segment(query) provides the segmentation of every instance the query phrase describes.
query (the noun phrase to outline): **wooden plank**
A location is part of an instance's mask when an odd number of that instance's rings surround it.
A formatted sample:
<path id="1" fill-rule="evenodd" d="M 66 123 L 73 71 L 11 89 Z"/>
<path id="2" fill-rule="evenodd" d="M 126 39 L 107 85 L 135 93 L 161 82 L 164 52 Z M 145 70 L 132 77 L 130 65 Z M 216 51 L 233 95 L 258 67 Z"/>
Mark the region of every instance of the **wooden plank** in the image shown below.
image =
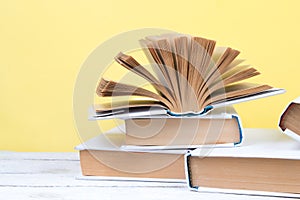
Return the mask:
<path id="1" fill-rule="evenodd" d="M 1 160 L 0 165 L 0 178 L 1 176 L 0 186 L 13 186 L 17 187 L 19 186 L 23 187 L 28 186 L 28 187 L 33 186 L 55 187 L 56 186 L 62 187 L 77 186 L 109 186 L 113 187 L 124 186 L 143 186 L 147 187 L 160 186 L 179 186 L 175 184 L 164 184 L 152 182 L 138 182 L 130 181 L 132 182 L 118 181 L 106 181 L 84 180 L 76 180 L 76 177 L 81 175 L 81 173 L 79 161 L 69 160 L 26 160 Z M 185 184 L 180 183 L 180 187 L 185 187 Z"/>
<path id="2" fill-rule="evenodd" d="M 0 161 L 3 160 L 79 160 L 79 157 L 78 152 L 34 152 L 18 152 L 4 151 L 0 151 Z"/>
<path id="3" fill-rule="evenodd" d="M 76 174 L 0 174 L 0 187 L 115 187 L 160 187 L 164 188 L 167 187 L 169 188 L 174 187 L 179 188 L 183 188 L 187 189 L 186 184 L 182 183 L 171 183 L 153 182 L 131 181 L 114 181 L 84 180 L 80 180 L 76 178 Z"/>
<path id="4" fill-rule="evenodd" d="M 0 187 L 0 199 L 20 199 L 24 200 L 31 199 L 55 199 L 78 200 L 87 199 L 91 200 L 95 199 L 99 199 L 103 200 L 108 199 L 120 199 L 124 200 L 131 199 L 129 200 L 136 199 L 150 200 L 154 199 L 156 200 L 175 199 L 182 199 L 197 200 L 201 199 L 228 200 L 241 200 L 239 199 L 248 200 L 279 200 L 279 198 L 272 197 L 252 196 L 240 195 L 213 193 L 207 193 L 191 192 L 184 188 L 165 188 L 155 187 L 149 188 L 127 187 L 120 188 L 108 187 Z"/>
<path id="5" fill-rule="evenodd" d="M 25 159 L 27 160 L 1 160 L 0 163 L 0 175 L 3 174 L 54 174 L 61 175 L 70 174 L 74 175 L 80 173 L 80 166 L 79 161 L 65 160 L 29 160 Z"/>

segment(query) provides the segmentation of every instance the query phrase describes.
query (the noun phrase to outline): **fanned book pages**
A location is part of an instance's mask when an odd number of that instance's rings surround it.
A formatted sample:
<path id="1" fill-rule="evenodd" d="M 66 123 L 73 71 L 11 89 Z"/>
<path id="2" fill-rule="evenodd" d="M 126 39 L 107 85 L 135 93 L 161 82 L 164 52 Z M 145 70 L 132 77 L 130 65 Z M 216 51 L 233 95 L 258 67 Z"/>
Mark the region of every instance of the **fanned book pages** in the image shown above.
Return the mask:
<path id="1" fill-rule="evenodd" d="M 119 53 L 114 59 L 122 66 L 149 82 L 152 86 L 154 90 L 149 90 L 138 85 L 117 82 L 103 78 L 102 77 L 96 90 L 97 95 L 101 97 L 140 96 L 149 100 L 140 100 L 136 98 L 133 100 L 121 103 L 95 107 L 92 119 L 97 119 L 106 118 L 112 115 L 123 115 L 129 112 L 145 114 L 151 106 L 152 115 L 167 114 L 173 116 L 188 114 L 205 114 L 211 109 L 268 96 L 283 93 L 283 89 L 277 89 L 265 84 L 256 84 L 244 82 L 245 80 L 260 74 L 256 69 L 250 66 L 242 64 L 243 60 L 237 58 L 240 52 L 229 47 L 225 48 L 216 47 L 216 41 L 200 37 L 178 34 L 173 34 L 169 35 L 150 36 L 140 40 L 152 68 L 152 70 L 148 69 L 131 56 L 124 53 Z"/>

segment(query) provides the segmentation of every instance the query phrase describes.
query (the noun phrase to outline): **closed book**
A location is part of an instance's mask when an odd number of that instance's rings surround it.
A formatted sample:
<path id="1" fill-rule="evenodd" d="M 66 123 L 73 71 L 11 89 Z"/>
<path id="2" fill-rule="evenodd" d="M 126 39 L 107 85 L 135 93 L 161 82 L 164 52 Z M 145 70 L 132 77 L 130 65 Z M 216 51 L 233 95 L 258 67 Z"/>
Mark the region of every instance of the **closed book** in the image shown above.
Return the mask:
<path id="1" fill-rule="evenodd" d="M 279 122 L 279 126 L 282 131 L 287 135 L 296 140 L 300 141 L 300 97 L 297 98 L 290 103 L 288 105 L 285 109 L 283 113 L 280 118 Z"/>
<path id="2" fill-rule="evenodd" d="M 210 191 L 230 193 L 263 194 L 269 195 L 290 196 L 300 197 L 300 144 L 276 130 L 263 130 L 245 133 L 245 140 L 241 146 L 236 148 L 215 148 L 208 152 L 201 149 L 197 149 L 189 153 L 185 156 L 187 180 L 190 189 L 198 191 Z"/>
<path id="3" fill-rule="evenodd" d="M 131 180 L 175 182 L 185 182 L 184 154 L 188 151 L 183 149 L 167 150 L 135 151 L 128 151 L 121 148 L 124 143 L 124 134 L 120 133 L 119 128 L 114 128 L 108 132 L 97 136 L 77 146 L 75 149 L 79 150 L 82 175 L 87 177 L 90 176 L 96 176 L 101 179 L 118 180 Z"/>
<path id="4" fill-rule="evenodd" d="M 165 116 L 157 117 L 153 116 L 152 118 L 148 117 L 144 117 L 128 119 L 125 119 L 126 134 L 125 143 L 130 149 L 130 146 L 168 146 L 169 148 L 174 147 L 197 147 L 201 145 L 240 144 L 242 141 L 242 127 L 240 119 L 233 107 L 229 106 L 229 107 L 218 108 L 204 116 L 169 117 Z"/>

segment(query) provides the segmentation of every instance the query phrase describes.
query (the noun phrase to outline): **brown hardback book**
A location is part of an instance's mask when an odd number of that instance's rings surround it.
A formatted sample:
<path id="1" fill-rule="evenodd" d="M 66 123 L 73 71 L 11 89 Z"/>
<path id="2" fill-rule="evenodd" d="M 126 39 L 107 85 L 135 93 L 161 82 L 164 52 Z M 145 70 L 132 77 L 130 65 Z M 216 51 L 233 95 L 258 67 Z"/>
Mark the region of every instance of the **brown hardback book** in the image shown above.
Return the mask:
<path id="1" fill-rule="evenodd" d="M 277 89 L 265 84 L 256 84 L 243 82 L 260 74 L 256 69 L 248 65 L 243 64 L 243 60 L 238 58 L 239 51 L 229 47 L 216 47 L 216 41 L 196 36 L 192 36 L 180 34 L 165 34 L 167 35 L 150 36 L 140 40 L 144 51 L 150 64 L 141 65 L 133 56 L 122 53 L 116 55 L 115 60 L 123 67 L 127 69 L 130 73 L 134 73 L 142 79 L 149 83 L 152 89 L 146 87 L 142 87 L 132 79 L 128 82 L 116 81 L 102 77 L 96 89 L 96 94 L 100 97 L 106 97 L 137 96 L 142 98 L 132 98 L 127 101 L 123 101 L 113 102 L 108 105 L 95 107 L 96 115 L 90 118 L 99 119 L 104 119 L 117 113 L 134 112 L 142 108 L 146 109 L 150 107 L 155 110 L 161 110 L 161 112 L 173 116 L 189 113 L 198 114 L 204 114 L 213 108 L 277 94 L 284 92 L 282 89 Z M 148 68 L 144 65 L 149 65 L 152 67 Z"/>
<path id="2" fill-rule="evenodd" d="M 297 140 L 300 141 L 300 97 L 290 103 L 284 111 L 280 118 L 279 125 L 279 126 L 284 133 Z"/>
<path id="3" fill-rule="evenodd" d="M 209 114 L 204 117 L 172 118 L 168 117 L 152 118 L 140 118 L 126 119 L 125 122 L 126 131 L 125 142 L 126 145 L 141 146 L 156 146 L 181 147 L 196 147 L 200 145 L 231 144 L 239 144 L 242 140 L 242 129 L 240 120 L 233 107 L 227 107 L 226 110 L 220 109 L 216 109 L 215 112 Z"/>
<path id="4" fill-rule="evenodd" d="M 240 147 L 223 149 L 219 148 L 215 148 L 210 151 L 205 151 L 202 149 L 197 149 L 186 155 L 185 159 L 186 163 L 187 177 L 189 186 L 192 190 L 203 191 L 210 191 L 234 193 L 265 194 L 258 191 L 298 194 L 297 197 L 300 197 L 300 145 L 294 140 L 283 134 L 277 130 L 259 129 L 250 133 L 245 133 L 245 141 Z"/>
<path id="5" fill-rule="evenodd" d="M 151 181 L 180 182 L 185 182 L 184 154 L 188 151 L 183 149 L 171 150 L 134 151 L 128 151 L 121 148 L 124 143 L 124 135 L 117 127 L 108 132 L 95 137 L 76 147 L 80 155 L 80 163 L 83 176 L 87 177 L 91 176 L 95 176 L 100 179 L 109 180 L 128 180 Z"/>

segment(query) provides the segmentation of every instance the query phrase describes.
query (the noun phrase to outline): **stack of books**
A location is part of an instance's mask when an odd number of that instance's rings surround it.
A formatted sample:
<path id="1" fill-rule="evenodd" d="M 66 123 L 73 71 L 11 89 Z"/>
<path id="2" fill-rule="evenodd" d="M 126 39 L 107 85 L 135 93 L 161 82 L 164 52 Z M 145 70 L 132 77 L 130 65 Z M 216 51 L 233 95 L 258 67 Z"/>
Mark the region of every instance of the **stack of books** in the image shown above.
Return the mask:
<path id="1" fill-rule="evenodd" d="M 222 48 L 216 47 L 216 42 L 205 38 L 177 34 L 173 35 L 150 36 L 140 41 L 152 67 L 152 71 L 143 66 L 130 55 L 119 53 L 115 59 L 119 64 L 143 79 L 149 82 L 151 89 L 128 83 L 122 83 L 104 78 L 100 79 L 96 92 L 100 98 L 111 98 L 111 103 L 93 105 L 89 120 L 124 119 L 124 127 L 117 127 L 86 142 L 76 147 L 80 152 L 80 159 L 83 176 L 100 176 L 104 179 L 135 179 L 151 181 L 188 182 L 189 187 L 193 190 L 201 190 L 201 188 L 211 188 L 245 190 L 259 190 L 273 192 L 280 192 L 299 193 L 300 168 L 300 146 L 293 143 L 293 141 L 281 135 L 266 134 L 262 135 L 244 135 L 240 117 L 236 113 L 232 105 L 237 103 L 283 93 L 283 89 L 274 88 L 268 85 L 247 83 L 243 81 L 259 74 L 257 70 L 247 65 L 242 65 L 243 60 L 237 58 L 239 51 L 229 48 Z M 125 101 L 120 99 L 125 96 L 135 97 Z"/>

